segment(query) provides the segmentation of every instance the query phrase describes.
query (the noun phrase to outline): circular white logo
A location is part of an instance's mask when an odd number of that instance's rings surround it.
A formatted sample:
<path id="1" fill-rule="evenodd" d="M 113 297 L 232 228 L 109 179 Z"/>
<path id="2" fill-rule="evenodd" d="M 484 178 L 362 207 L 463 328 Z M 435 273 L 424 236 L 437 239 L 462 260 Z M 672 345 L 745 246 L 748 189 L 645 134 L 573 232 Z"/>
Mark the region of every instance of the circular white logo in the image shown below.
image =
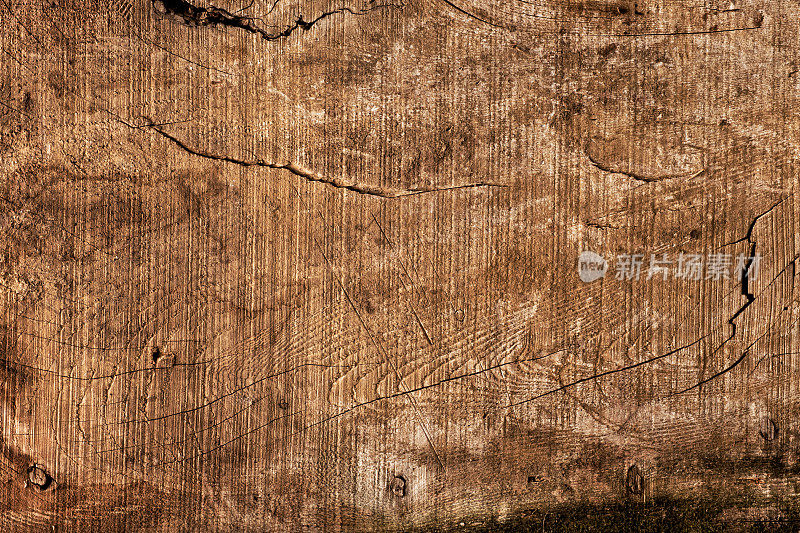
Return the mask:
<path id="1" fill-rule="evenodd" d="M 597 253 L 589 251 L 584 251 L 579 255 L 578 262 L 578 266 L 579 276 L 582 281 L 588 283 L 603 277 L 607 270 L 608 265 L 605 259 Z"/>

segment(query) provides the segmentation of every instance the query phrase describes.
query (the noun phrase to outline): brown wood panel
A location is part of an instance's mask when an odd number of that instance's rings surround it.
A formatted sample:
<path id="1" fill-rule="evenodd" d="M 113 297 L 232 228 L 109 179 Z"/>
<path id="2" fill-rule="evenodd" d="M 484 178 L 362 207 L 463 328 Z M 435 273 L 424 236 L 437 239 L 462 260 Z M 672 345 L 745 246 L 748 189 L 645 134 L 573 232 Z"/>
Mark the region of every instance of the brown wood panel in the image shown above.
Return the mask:
<path id="1" fill-rule="evenodd" d="M 543 0 L 292 0 L 204 3 L 175 0 L 0 0 L 0 529 L 11 531 L 149 531 L 668 530 L 798 527 L 800 357 L 797 286 L 800 5 L 788 0 L 679 1 Z M 579 255 L 588 250 L 608 259 L 606 276 L 586 283 L 579 278 Z M 696 256 L 705 262 L 698 279 L 677 276 L 678 261 Z M 621 267 L 630 254 L 642 254 L 641 277 L 627 280 Z M 672 260 L 667 277 L 647 275 L 652 254 Z"/>

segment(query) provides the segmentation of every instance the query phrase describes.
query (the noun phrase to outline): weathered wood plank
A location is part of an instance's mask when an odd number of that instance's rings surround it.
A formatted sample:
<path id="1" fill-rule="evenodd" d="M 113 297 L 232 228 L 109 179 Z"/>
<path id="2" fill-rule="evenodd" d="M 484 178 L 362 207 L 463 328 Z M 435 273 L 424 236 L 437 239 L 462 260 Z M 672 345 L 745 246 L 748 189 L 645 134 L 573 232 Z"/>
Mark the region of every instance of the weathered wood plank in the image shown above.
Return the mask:
<path id="1" fill-rule="evenodd" d="M 798 6 L 791 2 L 526 2 L 469 1 L 188 3 L 181 0 L 2 2 L 0 6 L 0 273 L 2 374 L 2 528 L 12 530 L 358 531 L 507 528 L 683 529 L 796 523 L 797 511 L 798 304 L 797 295 Z M 730 254 L 729 277 L 692 279 L 647 277 L 650 255 Z M 585 249 L 618 262 L 626 254 L 643 254 L 641 279 L 617 279 L 612 267 L 600 281 L 582 282 L 576 264 Z M 745 281 L 733 268 L 738 255 L 761 257 L 758 274 Z"/>

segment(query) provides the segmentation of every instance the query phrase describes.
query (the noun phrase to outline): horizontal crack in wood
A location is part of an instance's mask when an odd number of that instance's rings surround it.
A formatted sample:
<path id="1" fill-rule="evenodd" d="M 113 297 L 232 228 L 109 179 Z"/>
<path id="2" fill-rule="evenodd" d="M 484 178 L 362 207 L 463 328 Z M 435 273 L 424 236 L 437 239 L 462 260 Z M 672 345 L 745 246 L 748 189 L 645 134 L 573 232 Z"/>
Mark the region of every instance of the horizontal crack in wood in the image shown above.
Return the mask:
<path id="1" fill-rule="evenodd" d="M 357 10 L 347 7 L 343 7 L 324 12 L 312 20 L 306 21 L 301 14 L 295 22 L 279 32 L 271 33 L 254 24 L 252 18 L 234 14 L 224 9 L 213 6 L 206 8 L 198 7 L 183 0 L 153 0 L 153 4 L 157 10 L 165 14 L 179 16 L 188 26 L 225 26 L 237 28 L 259 35 L 265 40 L 271 41 L 290 36 L 296 29 L 308 30 L 318 22 L 334 14 L 347 13 L 354 15 L 361 15 L 378 8 L 393 6 L 393 4 L 378 4 L 363 10 Z"/>
<path id="2" fill-rule="evenodd" d="M 290 162 L 283 164 L 271 163 L 260 160 L 245 160 L 223 155 L 206 152 L 192 148 L 172 135 L 153 125 L 147 126 L 190 154 L 208 159 L 230 163 L 245 167 L 257 167 L 286 170 L 299 177 L 311 182 L 317 182 L 326 184 L 336 188 L 344 189 L 361 194 L 384 198 L 395 198 L 437 192 L 450 191 L 462 189 L 484 187 L 507 187 L 507 185 L 481 182 L 443 187 L 401 189 L 391 188 L 348 181 L 340 178 L 323 176 L 296 163 Z"/>
<path id="3" fill-rule="evenodd" d="M 602 163 L 596 159 L 587 152 L 584 152 L 591 164 L 600 170 L 608 173 L 619 174 L 626 176 L 634 180 L 647 183 L 651 183 L 680 178 L 691 178 L 696 177 L 703 173 L 706 169 L 701 169 L 693 173 L 681 174 L 670 174 L 655 176 L 650 176 L 630 171 L 623 170 L 611 167 L 606 164 Z"/>

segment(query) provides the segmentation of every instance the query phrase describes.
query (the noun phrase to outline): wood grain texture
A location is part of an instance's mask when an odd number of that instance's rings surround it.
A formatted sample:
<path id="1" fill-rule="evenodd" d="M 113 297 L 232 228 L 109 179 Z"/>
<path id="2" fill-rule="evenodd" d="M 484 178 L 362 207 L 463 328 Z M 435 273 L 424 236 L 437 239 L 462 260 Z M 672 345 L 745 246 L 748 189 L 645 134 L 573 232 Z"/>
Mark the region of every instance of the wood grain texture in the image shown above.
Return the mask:
<path id="1" fill-rule="evenodd" d="M 797 286 L 800 117 L 800 4 L 787 0 L 621 2 L 616 0 L 292 0 L 204 3 L 175 0 L 0 0 L 0 428 L 0 529 L 11 531 L 331 531 L 555 529 L 738 529 L 797 526 L 800 477 L 800 334 Z M 576 265 L 583 249 L 603 254 L 759 254 L 762 258 L 758 279 L 661 279 L 580 281 Z"/>

